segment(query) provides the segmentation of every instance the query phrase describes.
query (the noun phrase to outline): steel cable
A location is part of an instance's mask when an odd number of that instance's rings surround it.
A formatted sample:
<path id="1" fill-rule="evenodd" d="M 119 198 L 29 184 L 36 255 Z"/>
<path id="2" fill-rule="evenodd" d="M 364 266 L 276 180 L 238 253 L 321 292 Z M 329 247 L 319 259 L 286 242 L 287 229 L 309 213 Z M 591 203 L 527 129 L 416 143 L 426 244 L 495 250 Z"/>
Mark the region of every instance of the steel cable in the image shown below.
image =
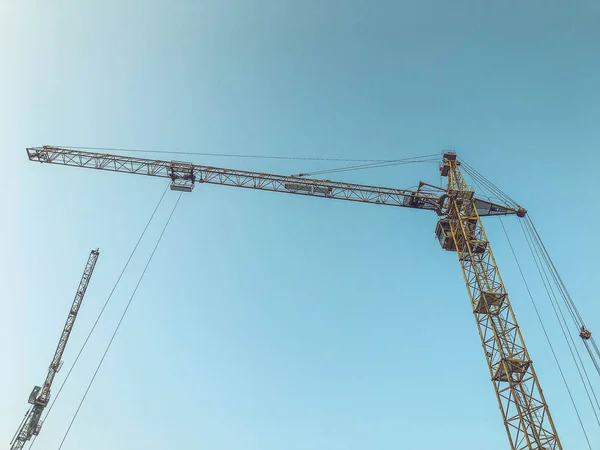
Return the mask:
<path id="1" fill-rule="evenodd" d="M 586 440 L 588 444 L 588 449 L 593 450 L 580 414 L 565 375 L 561 366 L 557 355 L 555 351 L 535 301 L 532 293 L 527 282 L 523 271 L 507 231 L 501 218 L 499 219 L 507 239 L 517 266 L 522 278 L 534 309 L 547 341 L 564 383 L 566 389 L 570 398 Z"/>
<path id="2" fill-rule="evenodd" d="M 585 324 L 574 302 L 567 289 L 554 264 L 550 257 L 548 252 L 540 237 L 538 232 L 529 215 L 527 218 L 527 222 L 538 242 L 546 259 L 549 266 L 552 270 L 555 275 L 557 286 L 562 290 L 565 301 L 572 311 L 577 318 L 576 325 L 581 326 Z"/>
<path id="3" fill-rule="evenodd" d="M 531 235 L 538 243 L 541 252 L 560 292 L 564 302 L 571 315 L 574 323 L 578 330 L 585 329 L 585 324 L 581 315 L 578 310 L 576 305 L 558 272 L 537 230 L 530 217 L 527 217 L 527 224 L 530 230 Z M 600 375 L 600 350 L 596 344 L 593 335 L 588 339 L 583 339 L 586 348 L 599 375 Z M 591 349 L 589 344 L 591 341 Z"/>
<path id="4" fill-rule="evenodd" d="M 399 165 L 419 163 L 430 162 L 435 162 L 438 157 L 437 153 L 431 155 L 427 155 L 402 159 L 393 160 L 382 162 L 367 164 L 348 166 L 339 168 L 325 169 L 318 171 L 297 174 L 297 176 L 310 176 L 334 173 L 368 169 L 394 166 Z"/>
<path id="5" fill-rule="evenodd" d="M 357 162 L 368 163 L 364 164 L 343 167 L 339 168 L 325 169 L 308 173 L 302 173 L 296 176 L 308 176 L 374 168 L 421 162 L 433 162 L 435 158 L 439 158 L 439 154 L 432 154 L 399 159 L 386 160 L 384 159 L 362 159 L 340 158 L 306 157 L 289 156 L 257 155 L 231 154 L 181 151 L 175 151 L 148 149 L 115 148 L 101 147 L 65 146 L 55 146 L 59 148 L 78 150 L 103 151 L 135 153 L 176 154 L 237 158 L 260 159 L 285 160 L 318 161 Z"/>
<path id="6" fill-rule="evenodd" d="M 484 191 L 486 190 L 490 192 L 494 197 L 488 197 L 488 201 L 493 198 L 505 203 L 514 207 L 519 205 L 509 196 L 497 187 L 490 181 L 475 169 L 466 162 L 461 159 L 461 162 L 466 172 L 477 184 L 481 183 L 484 187 Z"/>
<path id="7" fill-rule="evenodd" d="M 530 242 L 531 237 L 525 234 L 529 249 L 532 253 L 538 272 L 541 278 L 564 337 L 580 378 L 585 390 L 598 424 L 600 426 L 600 420 L 598 414 L 600 410 L 600 405 L 592 384 L 572 334 L 568 333 L 568 326 L 566 318 L 559 303 L 549 277 L 543 264 L 543 262 L 539 254 L 539 249 L 535 247 L 534 243 Z M 592 396 L 596 403 L 595 406 Z"/>
<path id="8" fill-rule="evenodd" d="M 136 252 L 138 247 L 146 233 L 147 230 L 162 202 L 169 187 L 167 186 L 163 192 L 144 228 L 129 256 L 126 262 L 100 311 L 76 357 L 68 371 L 65 378 L 61 384 L 43 419 L 46 420 L 69 378 L 81 355 L 87 345 L 89 340 L 94 332 L 98 323 L 102 316 L 122 278 L 131 260 Z M 34 436 L 29 446 L 29 450 L 33 447 L 37 436 Z"/>
<path id="9" fill-rule="evenodd" d="M 135 153 L 152 153 L 173 154 L 220 157 L 238 158 L 259 159 L 288 160 L 321 161 L 354 162 L 385 163 L 394 161 L 395 160 L 377 159 L 363 159 L 341 158 L 307 157 L 284 156 L 264 155 L 225 154 L 221 153 L 194 152 L 186 151 L 172 151 L 152 149 L 111 148 L 107 147 L 64 146 L 55 146 L 59 148 L 78 150 L 105 151 Z"/>
<path id="10" fill-rule="evenodd" d="M 73 416 L 69 425 L 58 448 L 60 450 L 64 443 L 81 408 L 91 388 L 111 346 L 132 302 L 158 247 L 171 220 L 181 198 L 182 193 L 180 193 L 162 230 L 143 270 L 115 329 L 100 360 L 92 377 Z"/>

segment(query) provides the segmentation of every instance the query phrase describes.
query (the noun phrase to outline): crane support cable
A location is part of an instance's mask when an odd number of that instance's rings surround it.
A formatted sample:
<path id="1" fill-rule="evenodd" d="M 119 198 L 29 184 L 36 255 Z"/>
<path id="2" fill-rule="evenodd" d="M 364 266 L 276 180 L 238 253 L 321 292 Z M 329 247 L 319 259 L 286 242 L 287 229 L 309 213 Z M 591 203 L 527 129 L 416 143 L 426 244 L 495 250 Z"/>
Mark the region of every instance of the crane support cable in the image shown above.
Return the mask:
<path id="1" fill-rule="evenodd" d="M 427 162 L 437 162 L 440 156 L 439 153 L 425 155 L 399 159 L 363 159 L 341 158 L 310 157 L 288 156 L 260 155 L 229 154 L 200 152 L 178 151 L 173 151 L 150 149 L 107 148 L 103 147 L 64 146 L 56 146 L 62 148 L 80 150 L 101 151 L 135 153 L 175 154 L 205 156 L 237 158 L 258 159 L 319 161 L 340 162 L 359 162 L 367 164 L 362 164 L 322 170 L 306 173 L 302 173 L 297 176 L 309 176 L 350 171 L 391 166 L 414 163 Z"/>
<path id="2" fill-rule="evenodd" d="M 470 172 L 465 166 L 465 172 L 471 176 L 472 180 L 477 188 L 479 193 L 480 192 L 483 197 L 490 201 L 495 201 L 500 202 L 504 201 L 496 195 L 485 195 L 490 190 L 486 186 L 484 181 L 478 176 Z"/>
<path id="3" fill-rule="evenodd" d="M 529 217 L 528 217 L 525 223 L 528 232 L 532 240 L 537 246 L 551 275 L 555 282 L 565 305 L 570 314 L 574 324 L 587 349 L 590 356 L 600 376 L 600 352 L 592 334 L 586 327 L 582 317 L 578 310 L 574 301 L 568 291 L 554 264 L 533 223 Z"/>
<path id="4" fill-rule="evenodd" d="M 94 332 L 96 327 L 109 303 L 125 272 L 137 249 L 146 233 L 168 190 L 168 186 L 167 185 L 161 196 L 145 226 L 120 273 L 107 298 L 94 322 L 79 351 L 68 371 L 46 413 L 44 419 L 46 420 L 69 378 L 79 359 L 87 345 L 89 340 Z M 37 437 L 38 436 L 34 436 L 28 448 L 31 450 Z"/>
<path id="5" fill-rule="evenodd" d="M 462 165 L 466 171 L 471 177 L 479 179 L 480 181 L 485 187 L 491 193 L 504 201 L 509 204 L 514 205 L 518 204 L 507 194 L 495 185 L 483 175 L 465 161 L 461 160 Z"/>
<path id="6" fill-rule="evenodd" d="M 180 193 L 161 232 L 149 257 L 143 270 L 131 295 L 108 343 L 103 354 L 87 387 L 73 416 L 69 425 L 58 448 L 60 450 L 68 436 L 74 422 L 84 402 L 109 351 L 116 336 L 133 300 L 160 243 L 180 201 L 182 193 Z"/>
<path id="7" fill-rule="evenodd" d="M 188 151 L 171 151 L 156 149 L 142 149 L 120 148 L 96 147 L 74 146 L 55 146 L 61 148 L 79 150 L 101 151 L 112 152 L 137 153 L 172 154 L 222 157 L 235 158 L 258 159 L 309 161 L 353 162 L 374 163 L 386 163 L 393 162 L 396 160 L 378 159 L 363 159 L 341 158 L 313 157 L 286 156 L 264 155 L 227 154 L 223 153 L 192 152 Z"/>
<path id="8" fill-rule="evenodd" d="M 541 278 L 556 317 L 558 321 L 563 335 L 566 342 L 589 401 L 599 426 L 600 424 L 600 419 L 598 415 L 600 412 L 600 405 L 579 350 L 571 333 L 568 333 L 568 326 L 566 318 L 557 298 L 549 276 L 539 253 L 539 249 L 535 245 L 531 236 L 525 233 L 526 240 L 533 257 L 539 274 Z"/>
<path id="9" fill-rule="evenodd" d="M 426 155 L 400 159 L 356 165 L 340 167 L 340 168 L 325 169 L 306 173 L 301 173 L 295 176 L 303 177 L 327 174 L 361 170 L 386 167 L 408 164 L 431 162 L 436 162 L 439 158 L 439 154 L 432 154 L 430 155 Z"/>
<path id="10" fill-rule="evenodd" d="M 567 391 L 584 435 L 590 450 L 592 450 L 592 448 L 586 429 L 583 423 L 582 419 L 563 370 L 553 346 L 546 328 L 542 319 L 538 308 L 535 302 L 534 298 L 519 261 L 510 238 L 502 220 L 500 217 L 500 221 L 519 271 L 524 283 L 537 317 L 554 358 L 557 365 Z"/>
<path id="11" fill-rule="evenodd" d="M 496 186 L 484 176 L 462 159 L 460 159 L 461 164 L 465 171 L 476 183 L 481 185 L 484 191 L 488 191 L 491 195 L 490 199 L 491 198 L 496 198 L 500 200 L 513 207 L 518 205 L 513 199 Z"/>

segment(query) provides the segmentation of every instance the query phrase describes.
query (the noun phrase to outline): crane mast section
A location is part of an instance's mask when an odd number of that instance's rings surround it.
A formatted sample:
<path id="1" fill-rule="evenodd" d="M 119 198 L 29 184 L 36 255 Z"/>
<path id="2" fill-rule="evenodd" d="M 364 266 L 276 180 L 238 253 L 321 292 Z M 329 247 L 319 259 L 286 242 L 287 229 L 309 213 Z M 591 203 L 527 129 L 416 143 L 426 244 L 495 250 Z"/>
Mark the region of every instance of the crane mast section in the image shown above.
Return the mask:
<path id="1" fill-rule="evenodd" d="M 471 303 L 489 370 L 512 450 L 563 450 L 537 376 L 515 316 L 474 201 L 459 169 L 459 162 L 455 160 L 453 154 L 446 154 L 444 162 L 448 169 L 448 194 L 450 199 L 446 217 L 439 222 L 437 233 L 440 240 L 446 235 L 448 239 L 443 242 L 444 249 L 456 251 L 470 296 Z"/>
<path id="2" fill-rule="evenodd" d="M 99 249 L 92 250 L 89 257 L 77 290 L 65 324 L 51 363 L 49 367 L 47 376 L 36 403 L 47 405 L 49 399 L 51 386 L 55 376 L 60 368 L 63 354 L 85 294 L 99 255 Z"/>
<path id="3" fill-rule="evenodd" d="M 44 383 L 42 387 L 35 386 L 29 397 L 29 402 L 32 406 L 25 416 L 15 436 L 11 442 L 10 450 L 20 450 L 31 437 L 39 434 L 42 424 L 41 417 L 44 409 L 47 405 L 49 401 L 51 388 L 56 374 L 60 369 L 62 364 L 62 357 L 84 297 L 99 255 L 99 249 L 91 251 L 90 255 L 87 262 L 65 324 L 51 363 Z"/>
<path id="4" fill-rule="evenodd" d="M 206 183 L 239 187 L 308 196 L 330 198 L 358 202 L 429 210 L 440 212 L 446 199 L 445 189 L 422 183 L 416 191 L 305 178 L 297 176 L 289 176 L 205 166 L 185 162 L 156 160 L 74 150 L 48 146 L 27 149 L 28 156 L 31 161 L 158 177 L 170 179 L 172 190 L 191 191 L 196 183 Z M 517 210 L 508 206 L 500 205 L 481 199 L 475 199 L 480 216 L 503 215 L 518 214 Z"/>

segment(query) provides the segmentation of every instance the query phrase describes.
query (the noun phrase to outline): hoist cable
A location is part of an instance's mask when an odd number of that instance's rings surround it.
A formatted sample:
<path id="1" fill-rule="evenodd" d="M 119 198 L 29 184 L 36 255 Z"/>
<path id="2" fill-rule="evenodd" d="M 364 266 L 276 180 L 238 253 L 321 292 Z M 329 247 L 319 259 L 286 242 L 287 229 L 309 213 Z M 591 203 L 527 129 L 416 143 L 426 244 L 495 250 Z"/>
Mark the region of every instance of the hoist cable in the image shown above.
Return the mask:
<path id="1" fill-rule="evenodd" d="M 270 155 L 255 155 L 233 154 L 198 152 L 182 151 L 172 151 L 152 149 L 111 148 L 105 147 L 64 146 L 55 146 L 58 148 L 77 150 L 104 151 L 116 152 L 139 153 L 153 153 L 191 155 L 202 156 L 226 157 L 235 158 L 261 159 L 284 160 L 322 161 L 347 162 L 361 162 L 380 163 L 391 162 L 394 160 L 380 159 L 363 159 L 341 158 L 311 157 L 280 156 Z"/>
<path id="2" fill-rule="evenodd" d="M 591 344 L 592 349 L 595 350 L 596 356 L 594 359 L 594 360 L 596 363 L 599 359 L 600 361 L 600 350 L 597 345 L 593 336 L 593 334 L 589 339 L 583 341 L 587 342 L 586 343 L 586 346 L 589 341 Z M 599 370 L 599 375 L 600 373 L 600 368 Z"/>
<path id="3" fill-rule="evenodd" d="M 44 421 L 46 420 L 69 378 L 81 355 L 87 345 L 89 340 L 94 332 L 98 323 L 110 301 L 137 249 L 146 233 L 168 190 L 170 186 L 167 186 L 161 196 L 145 226 L 118 277 L 110 292 L 85 340 L 67 373 L 66 377 L 62 382 L 48 409 L 45 413 Z M 29 446 L 29 450 L 33 447 L 35 441 L 38 436 L 34 436 Z"/>
<path id="4" fill-rule="evenodd" d="M 600 358 L 600 350 L 596 344 L 595 341 L 594 337 L 593 336 L 589 339 L 592 343 L 592 345 L 595 350 L 597 355 L 598 355 L 598 358 Z M 599 368 L 599 372 L 600 374 L 600 370 Z"/>
<path id="5" fill-rule="evenodd" d="M 525 222 L 525 226 L 537 251 L 540 256 L 540 259 L 543 259 L 557 287 L 565 305 L 570 314 L 573 321 L 578 330 L 583 324 L 583 322 L 574 309 L 572 304 L 568 300 L 567 293 L 565 293 L 565 288 L 560 283 L 556 272 L 553 268 L 549 259 L 548 255 L 546 255 L 540 239 L 535 234 L 532 227 L 532 223 L 529 216 Z"/>
<path id="6" fill-rule="evenodd" d="M 583 320 L 564 284 L 545 247 L 530 218 L 525 222 L 532 240 L 536 241 L 539 250 L 543 256 L 550 272 L 558 288 L 564 302 L 578 331 L 582 328 L 586 329 Z M 588 341 L 592 341 L 592 346 L 598 349 L 592 336 L 589 340 L 582 339 L 595 367 L 600 375 L 600 352 L 598 351 L 594 354 L 588 344 Z M 580 358 L 578 350 L 572 336 L 570 334 L 575 350 Z M 582 360 L 581 363 L 587 378 L 587 372 Z"/>
<path id="7" fill-rule="evenodd" d="M 537 316 L 539 322 L 541 326 L 560 373 L 574 409 L 588 445 L 589 450 L 593 450 L 580 414 L 561 366 L 557 355 L 552 344 L 549 336 L 538 309 L 531 291 L 527 282 L 523 271 L 507 231 L 501 217 L 500 222 L 504 231 L 516 263 Z"/>
<path id="8" fill-rule="evenodd" d="M 569 327 L 564 313 L 559 303 L 551 281 L 547 271 L 547 266 L 545 266 L 541 255 L 539 247 L 526 223 L 525 228 L 521 222 L 520 224 L 522 228 L 530 250 L 533 256 L 537 269 L 553 307 L 557 318 L 563 327 L 564 323 L 563 334 L 571 336 L 571 334 L 566 331 Z"/>
<path id="9" fill-rule="evenodd" d="M 572 334 L 568 332 L 568 326 L 566 318 L 561 308 L 542 261 L 537 248 L 534 247 L 530 241 L 531 237 L 526 234 L 524 227 L 523 229 L 527 242 L 534 259 L 538 272 L 539 273 L 556 317 L 559 323 L 561 330 L 566 342 L 589 401 L 599 426 L 600 424 L 600 419 L 597 412 L 600 411 L 600 405 L 592 384 Z"/>
<path id="10" fill-rule="evenodd" d="M 58 448 L 60 450 L 64 443 L 80 410 L 95 379 L 102 365 L 118 331 L 125 317 L 150 264 L 157 249 L 172 218 L 181 198 L 182 193 L 181 191 L 162 230 L 150 255 L 143 270 L 131 295 L 112 335 L 101 358 L 91 379 L 72 418 L 68 427 Z"/>
<path id="11" fill-rule="evenodd" d="M 550 266 L 556 275 L 558 280 L 558 284 L 562 289 L 569 304 L 573 310 L 575 314 L 579 320 L 579 325 L 584 325 L 584 322 L 576 306 L 565 285 L 548 253 L 545 246 L 542 241 L 537 230 L 530 217 L 528 215 L 527 221 L 532 229 L 534 234 L 540 243 L 544 253 L 546 256 Z"/>

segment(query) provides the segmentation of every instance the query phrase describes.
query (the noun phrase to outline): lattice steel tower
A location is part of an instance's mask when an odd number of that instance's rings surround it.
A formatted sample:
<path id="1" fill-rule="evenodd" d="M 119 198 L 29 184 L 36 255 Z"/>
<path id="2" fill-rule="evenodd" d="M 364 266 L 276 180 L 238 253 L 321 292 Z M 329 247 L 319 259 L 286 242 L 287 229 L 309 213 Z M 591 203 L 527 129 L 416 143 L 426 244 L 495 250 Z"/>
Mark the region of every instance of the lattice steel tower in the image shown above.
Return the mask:
<path id="1" fill-rule="evenodd" d="M 457 252 L 466 284 L 486 359 L 512 449 L 556 450 L 562 448 L 552 419 L 530 357 L 519 328 L 474 201 L 474 192 L 469 189 L 459 169 L 459 164 L 454 153 L 445 153 L 441 173 L 448 177 L 446 216 L 438 222 L 437 234 L 444 249 Z M 524 217 L 526 211 L 520 210 L 517 214 Z"/>
<path id="2" fill-rule="evenodd" d="M 62 357 L 86 291 L 99 255 L 99 250 L 92 250 L 90 254 L 64 327 L 52 361 L 48 369 L 47 377 L 42 387 L 35 386 L 30 394 L 28 402 L 32 405 L 24 417 L 20 425 L 18 430 L 10 444 L 10 450 L 16 450 L 22 449 L 26 442 L 34 436 L 38 435 L 42 426 L 41 416 L 50 399 L 50 392 L 53 381 L 56 375 L 62 366 Z"/>

